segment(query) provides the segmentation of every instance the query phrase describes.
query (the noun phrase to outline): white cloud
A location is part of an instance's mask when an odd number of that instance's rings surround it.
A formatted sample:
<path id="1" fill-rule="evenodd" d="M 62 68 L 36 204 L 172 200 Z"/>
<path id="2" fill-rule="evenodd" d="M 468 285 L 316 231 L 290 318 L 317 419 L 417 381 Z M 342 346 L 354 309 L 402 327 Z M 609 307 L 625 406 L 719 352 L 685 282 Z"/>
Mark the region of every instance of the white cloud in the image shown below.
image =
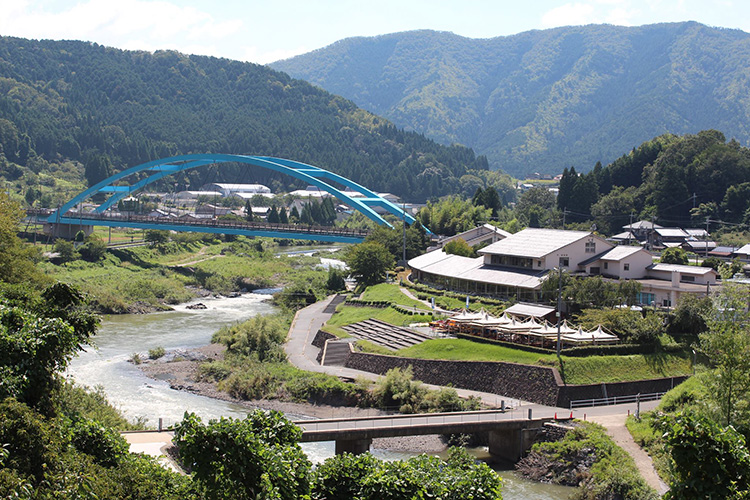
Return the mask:
<path id="1" fill-rule="evenodd" d="M 242 30 L 241 19 L 217 20 L 210 14 L 191 7 L 184 7 L 164 0 L 87 0 L 75 4 L 63 10 L 55 12 L 31 5 L 27 0 L 16 3 L 11 8 L 0 11 L 0 31 L 4 34 L 32 38 L 73 39 L 83 39 L 117 47 L 146 49 L 161 48 L 174 48 L 187 53 L 187 46 L 182 40 L 219 40 L 228 38 Z"/>
<path id="2" fill-rule="evenodd" d="M 542 25 L 548 28 L 571 25 L 582 25 L 591 23 L 592 15 L 594 11 L 594 7 L 590 4 L 582 3 L 569 3 L 553 9 L 544 14 L 541 21 Z"/>

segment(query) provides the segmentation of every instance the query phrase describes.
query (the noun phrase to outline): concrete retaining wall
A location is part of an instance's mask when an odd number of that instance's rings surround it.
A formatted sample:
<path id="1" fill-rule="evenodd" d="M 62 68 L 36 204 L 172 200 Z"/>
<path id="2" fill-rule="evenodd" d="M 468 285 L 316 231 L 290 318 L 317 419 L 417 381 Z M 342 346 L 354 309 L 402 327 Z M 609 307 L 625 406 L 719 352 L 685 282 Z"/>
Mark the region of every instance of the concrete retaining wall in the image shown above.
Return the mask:
<path id="1" fill-rule="evenodd" d="M 336 339 L 337 337 L 330 333 L 325 332 L 319 329 L 314 338 L 310 344 L 321 349 L 322 349 L 328 339 L 329 340 Z"/>
<path id="2" fill-rule="evenodd" d="M 601 384 L 579 385 L 560 386 L 557 406 L 562 407 L 569 407 L 571 401 L 603 398 L 607 397 L 622 396 L 629 396 L 639 394 L 650 394 L 662 392 L 667 392 L 687 379 L 687 376 L 676 377 L 647 380 Z"/>

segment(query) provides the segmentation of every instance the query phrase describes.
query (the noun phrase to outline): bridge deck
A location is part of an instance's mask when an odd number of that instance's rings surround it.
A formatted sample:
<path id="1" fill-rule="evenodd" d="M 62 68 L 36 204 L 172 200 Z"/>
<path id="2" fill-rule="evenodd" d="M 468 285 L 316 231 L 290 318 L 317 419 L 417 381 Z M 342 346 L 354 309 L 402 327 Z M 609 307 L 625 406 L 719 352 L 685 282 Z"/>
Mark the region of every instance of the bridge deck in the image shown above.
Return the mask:
<path id="1" fill-rule="evenodd" d="M 540 427 L 552 418 L 531 419 L 514 418 L 510 412 L 491 410 L 480 411 L 422 414 L 351 418 L 344 419 L 305 420 L 293 422 L 303 429 L 302 442 L 325 441 L 340 439 L 361 439 L 432 434 L 466 434 L 494 430 L 531 428 Z"/>
<path id="2" fill-rule="evenodd" d="M 127 227 L 143 229 L 155 229 L 217 233 L 226 234 L 242 234 L 250 236 L 274 237 L 357 243 L 362 241 L 370 233 L 364 230 L 350 229 L 323 226 L 272 224 L 265 222 L 255 222 L 215 219 L 154 217 L 133 215 L 129 216 L 107 214 L 73 213 L 69 212 L 62 216 L 46 222 L 79 225 L 97 225 L 115 227 Z"/>

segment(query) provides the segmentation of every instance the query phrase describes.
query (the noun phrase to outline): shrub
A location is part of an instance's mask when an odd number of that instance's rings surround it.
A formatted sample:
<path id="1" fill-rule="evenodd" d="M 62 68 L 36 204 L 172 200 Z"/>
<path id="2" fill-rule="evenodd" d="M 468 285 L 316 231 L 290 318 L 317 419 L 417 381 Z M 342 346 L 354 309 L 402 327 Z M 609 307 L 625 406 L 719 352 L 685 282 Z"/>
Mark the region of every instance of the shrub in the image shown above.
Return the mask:
<path id="1" fill-rule="evenodd" d="M 149 350 L 148 353 L 149 359 L 155 360 L 160 358 L 164 356 L 165 352 L 165 349 L 161 346 L 157 347 Z"/>
<path id="2" fill-rule="evenodd" d="M 83 419 L 74 423 L 72 430 L 72 436 L 71 440 L 76 449 L 93 457 L 96 463 L 108 467 L 112 467 L 118 464 L 122 457 L 128 453 L 129 445 L 124 438 L 122 438 L 118 432 L 110 428 L 106 427 L 94 420 Z"/>

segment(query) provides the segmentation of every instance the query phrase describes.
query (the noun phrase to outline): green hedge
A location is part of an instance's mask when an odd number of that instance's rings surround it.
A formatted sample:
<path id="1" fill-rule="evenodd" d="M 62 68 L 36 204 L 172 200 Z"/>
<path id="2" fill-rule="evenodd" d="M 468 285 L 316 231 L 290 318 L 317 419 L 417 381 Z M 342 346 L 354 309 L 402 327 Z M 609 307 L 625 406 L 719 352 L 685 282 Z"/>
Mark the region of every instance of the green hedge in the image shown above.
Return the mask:
<path id="1" fill-rule="evenodd" d="M 633 344 L 622 344 L 618 345 L 597 345 L 566 348 L 562 350 L 562 355 L 570 357 L 605 356 L 646 354 L 652 354 L 657 352 L 670 353 L 679 353 L 685 351 L 685 347 L 677 345 L 661 346 L 654 344 L 647 344 L 643 345 Z M 555 354 L 557 350 L 479 337 L 467 334 L 457 333 L 455 337 L 478 342 L 499 345 L 510 348 L 542 354 Z"/>
<path id="2" fill-rule="evenodd" d="M 345 300 L 345 305 L 359 307 L 389 308 L 392 304 L 390 301 L 376 301 L 370 300 L 350 299 Z"/>

